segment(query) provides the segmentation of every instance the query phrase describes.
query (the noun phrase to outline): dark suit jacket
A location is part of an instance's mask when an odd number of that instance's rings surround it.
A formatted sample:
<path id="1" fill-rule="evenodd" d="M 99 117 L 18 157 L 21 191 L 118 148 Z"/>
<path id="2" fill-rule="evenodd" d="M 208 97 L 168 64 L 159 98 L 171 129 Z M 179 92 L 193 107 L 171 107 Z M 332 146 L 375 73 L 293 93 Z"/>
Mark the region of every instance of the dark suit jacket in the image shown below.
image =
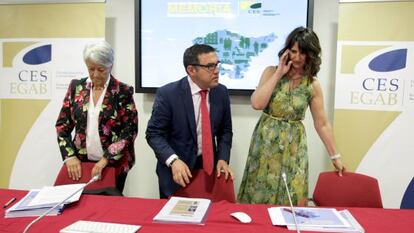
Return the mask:
<path id="1" fill-rule="evenodd" d="M 127 173 L 129 169 L 133 166 L 135 161 L 134 142 L 138 129 L 138 118 L 133 96 L 133 88 L 119 81 L 111 76 L 102 104 L 102 109 L 99 115 L 99 133 L 104 153 L 103 156 L 109 160 L 109 166 L 113 166 L 117 168 L 118 173 Z M 63 161 L 69 157 L 76 156 L 82 161 L 87 161 L 86 139 L 87 119 L 91 85 L 87 83 L 87 77 L 79 80 L 72 80 L 65 96 L 61 110 L 56 123 L 57 137 Z M 75 134 L 72 139 L 72 132 L 75 128 Z"/>
<path id="2" fill-rule="evenodd" d="M 176 154 L 193 170 L 197 157 L 197 143 L 196 126 L 194 110 L 190 87 L 186 76 L 183 79 L 166 85 L 158 89 L 154 103 L 151 117 L 148 123 L 146 134 L 146 138 L 148 143 L 153 149 L 158 160 L 156 169 L 159 180 L 159 186 L 160 190 L 165 196 L 169 196 L 177 190 L 180 186 L 174 182 L 171 169 L 166 166 L 165 162 L 172 154 Z M 224 160 L 229 162 L 232 139 L 232 124 L 231 117 L 230 102 L 227 88 L 221 84 L 209 91 L 210 115 L 215 159 L 214 164 L 219 160 Z"/>

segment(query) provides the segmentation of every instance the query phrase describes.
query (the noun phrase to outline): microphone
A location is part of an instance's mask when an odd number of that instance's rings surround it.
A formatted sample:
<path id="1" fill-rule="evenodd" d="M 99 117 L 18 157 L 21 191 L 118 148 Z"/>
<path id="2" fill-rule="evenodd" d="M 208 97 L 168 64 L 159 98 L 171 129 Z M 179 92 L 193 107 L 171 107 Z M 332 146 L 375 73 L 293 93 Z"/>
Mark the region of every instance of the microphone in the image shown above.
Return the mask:
<path id="1" fill-rule="evenodd" d="M 100 178 L 100 174 L 93 176 L 87 183 L 86 183 L 81 187 L 66 198 L 52 207 L 46 211 L 41 215 L 37 218 L 35 219 L 29 224 L 27 226 L 24 230 L 23 233 L 27 233 L 30 227 L 35 223 L 45 216 L 57 207 L 61 205 L 76 194 L 87 186 L 99 180 Z"/>
<path id="2" fill-rule="evenodd" d="M 282 172 L 282 176 L 285 186 L 285 188 L 287 192 L 290 205 L 291 210 L 293 217 L 297 233 L 300 233 L 299 226 L 297 222 L 296 216 L 292 202 L 291 197 L 287 183 L 286 175 L 285 172 Z"/>

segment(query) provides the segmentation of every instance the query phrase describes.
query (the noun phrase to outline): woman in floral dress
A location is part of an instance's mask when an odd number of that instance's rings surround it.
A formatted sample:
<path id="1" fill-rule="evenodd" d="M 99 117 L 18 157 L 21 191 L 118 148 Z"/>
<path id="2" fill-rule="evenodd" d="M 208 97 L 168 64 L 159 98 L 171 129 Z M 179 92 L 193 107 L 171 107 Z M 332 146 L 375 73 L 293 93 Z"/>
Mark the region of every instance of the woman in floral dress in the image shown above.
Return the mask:
<path id="1" fill-rule="evenodd" d="M 279 53 L 279 66 L 268 66 L 263 73 L 259 85 L 251 97 L 252 107 L 263 112 L 254 130 L 244 173 L 237 200 L 242 203 L 261 203 L 266 204 L 289 205 L 288 197 L 285 190 L 282 173 L 287 174 L 287 182 L 290 189 L 293 204 L 296 205 L 308 196 L 308 159 L 306 135 L 302 121 L 309 105 L 313 118 L 315 128 L 323 142 L 339 175 L 344 171 L 340 156 L 336 148 L 331 127 L 324 109 L 323 96 L 319 81 L 315 78 L 321 63 L 320 53 L 321 49 L 317 35 L 310 28 L 298 27 L 290 33 L 286 40 L 285 47 Z"/>
<path id="2" fill-rule="evenodd" d="M 127 173 L 135 163 L 134 143 L 138 130 L 138 118 L 133 96 L 133 88 L 114 78 L 111 74 L 114 59 L 113 50 L 107 42 L 99 42 L 86 45 L 83 53 L 85 65 L 88 69 L 89 77 L 77 80 L 72 80 L 63 101 L 62 107 L 56 123 L 58 142 L 63 160 L 67 168 L 69 179 L 79 180 L 82 175 L 81 162 L 91 161 L 96 162 L 91 172 L 91 177 L 99 175 L 106 166 L 116 167 L 117 172 L 116 183 L 117 189 L 122 193 Z M 71 136 L 74 129 L 74 137 Z"/>

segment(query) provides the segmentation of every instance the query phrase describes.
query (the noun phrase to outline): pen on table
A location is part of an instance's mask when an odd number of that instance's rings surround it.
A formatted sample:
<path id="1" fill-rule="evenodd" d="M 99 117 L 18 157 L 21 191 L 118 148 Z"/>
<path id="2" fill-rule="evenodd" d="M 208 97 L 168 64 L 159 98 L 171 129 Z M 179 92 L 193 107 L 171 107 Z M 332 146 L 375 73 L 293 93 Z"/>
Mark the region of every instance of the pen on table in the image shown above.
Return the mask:
<path id="1" fill-rule="evenodd" d="M 298 217 L 299 216 L 306 218 L 308 218 L 311 217 L 307 214 L 299 211 L 295 211 L 295 213 Z M 292 210 L 288 208 L 283 208 L 283 210 L 287 212 L 292 213 Z"/>
<path id="2" fill-rule="evenodd" d="M 12 197 L 14 198 L 11 198 L 8 202 L 3 205 L 3 208 L 6 208 L 7 207 L 16 200 L 16 197 Z"/>

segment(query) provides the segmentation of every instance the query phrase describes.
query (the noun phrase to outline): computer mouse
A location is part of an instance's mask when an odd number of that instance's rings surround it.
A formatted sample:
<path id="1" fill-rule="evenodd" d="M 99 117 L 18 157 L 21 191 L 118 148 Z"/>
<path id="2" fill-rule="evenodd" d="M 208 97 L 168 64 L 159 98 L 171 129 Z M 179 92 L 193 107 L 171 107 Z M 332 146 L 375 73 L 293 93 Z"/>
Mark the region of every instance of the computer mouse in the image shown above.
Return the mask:
<path id="1" fill-rule="evenodd" d="M 239 221 L 243 223 L 250 223 L 252 221 L 251 217 L 247 214 L 243 212 L 233 212 L 235 213 L 231 213 L 230 215 Z"/>

